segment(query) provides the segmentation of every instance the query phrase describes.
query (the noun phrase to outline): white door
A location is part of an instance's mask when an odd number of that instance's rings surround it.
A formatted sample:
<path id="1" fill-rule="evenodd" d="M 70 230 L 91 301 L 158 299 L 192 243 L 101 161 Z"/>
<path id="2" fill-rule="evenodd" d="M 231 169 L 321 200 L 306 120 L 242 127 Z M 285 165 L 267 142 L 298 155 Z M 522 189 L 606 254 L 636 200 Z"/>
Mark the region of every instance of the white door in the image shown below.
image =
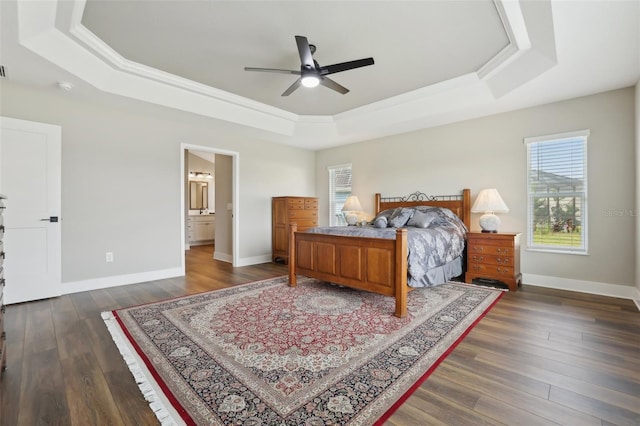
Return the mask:
<path id="1" fill-rule="evenodd" d="M 6 196 L 4 216 L 5 234 L 4 239 L 6 288 L 4 289 L 5 303 L 10 304 L 62 295 L 61 271 L 61 127 L 53 125 L 0 117 L 0 193 Z"/>

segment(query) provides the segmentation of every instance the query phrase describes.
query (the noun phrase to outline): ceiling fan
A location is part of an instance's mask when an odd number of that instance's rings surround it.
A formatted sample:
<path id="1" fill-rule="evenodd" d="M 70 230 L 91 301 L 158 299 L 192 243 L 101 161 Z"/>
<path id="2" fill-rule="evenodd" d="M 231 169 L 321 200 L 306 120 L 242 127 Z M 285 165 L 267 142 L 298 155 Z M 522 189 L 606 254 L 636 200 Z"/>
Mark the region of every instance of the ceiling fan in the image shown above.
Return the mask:
<path id="1" fill-rule="evenodd" d="M 307 37 L 301 36 L 295 36 L 301 63 L 300 70 L 289 70 L 266 68 L 259 68 L 245 67 L 244 71 L 253 71 L 291 74 L 300 76 L 281 96 L 287 96 L 301 86 L 310 87 L 315 87 L 321 85 L 343 94 L 349 93 L 348 89 L 327 77 L 327 75 L 375 64 L 373 58 L 369 58 L 345 62 L 321 67 L 313 57 L 316 50 L 316 46 L 308 43 Z"/>

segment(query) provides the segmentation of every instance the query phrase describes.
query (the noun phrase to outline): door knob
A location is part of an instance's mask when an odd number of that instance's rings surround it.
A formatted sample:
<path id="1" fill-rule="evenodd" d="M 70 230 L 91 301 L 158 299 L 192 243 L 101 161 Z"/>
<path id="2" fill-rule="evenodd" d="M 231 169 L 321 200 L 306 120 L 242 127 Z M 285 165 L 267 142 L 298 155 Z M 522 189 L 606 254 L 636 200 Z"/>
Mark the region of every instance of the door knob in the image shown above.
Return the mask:
<path id="1" fill-rule="evenodd" d="M 40 221 L 57 222 L 58 222 L 58 217 L 56 216 L 50 216 L 52 217 L 41 219 L 40 220 Z"/>

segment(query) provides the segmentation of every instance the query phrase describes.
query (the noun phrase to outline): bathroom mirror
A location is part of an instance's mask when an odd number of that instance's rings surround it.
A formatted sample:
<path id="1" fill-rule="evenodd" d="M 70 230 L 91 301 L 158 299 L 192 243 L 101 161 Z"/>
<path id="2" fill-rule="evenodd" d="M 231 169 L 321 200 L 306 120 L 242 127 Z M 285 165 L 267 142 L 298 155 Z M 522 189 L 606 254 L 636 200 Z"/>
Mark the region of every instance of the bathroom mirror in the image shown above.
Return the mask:
<path id="1" fill-rule="evenodd" d="M 195 210 L 204 209 L 208 209 L 208 183 L 199 181 L 189 181 L 190 189 L 190 209 Z"/>

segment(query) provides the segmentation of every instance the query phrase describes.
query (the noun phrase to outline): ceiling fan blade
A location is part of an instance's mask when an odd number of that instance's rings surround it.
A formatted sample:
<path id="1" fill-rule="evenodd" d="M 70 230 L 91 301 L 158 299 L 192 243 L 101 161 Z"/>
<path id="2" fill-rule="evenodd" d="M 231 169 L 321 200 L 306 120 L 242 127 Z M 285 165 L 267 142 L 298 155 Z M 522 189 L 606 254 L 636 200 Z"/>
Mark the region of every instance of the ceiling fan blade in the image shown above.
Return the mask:
<path id="1" fill-rule="evenodd" d="M 316 69 L 310 47 L 307 38 L 303 36 L 295 36 L 296 41 L 301 62 L 301 66 L 302 66 L 308 69 Z"/>
<path id="2" fill-rule="evenodd" d="M 364 59 L 356 60 L 325 66 L 320 68 L 321 75 L 326 75 L 335 73 L 345 71 L 356 68 L 372 65 L 374 64 L 374 58 L 366 58 Z"/>
<path id="3" fill-rule="evenodd" d="M 301 75 L 301 72 L 296 70 L 273 69 L 269 68 L 261 68 L 245 67 L 244 70 L 247 71 L 270 72 L 275 73 L 291 74 L 296 75 Z"/>
<path id="4" fill-rule="evenodd" d="M 327 77 L 322 77 L 324 78 L 321 78 L 320 84 L 328 88 L 338 92 L 342 94 L 345 94 L 349 92 L 349 89 L 348 89 Z"/>
<path id="5" fill-rule="evenodd" d="M 298 78 L 288 89 L 283 92 L 281 96 L 289 96 L 290 94 L 301 86 L 301 78 Z"/>

